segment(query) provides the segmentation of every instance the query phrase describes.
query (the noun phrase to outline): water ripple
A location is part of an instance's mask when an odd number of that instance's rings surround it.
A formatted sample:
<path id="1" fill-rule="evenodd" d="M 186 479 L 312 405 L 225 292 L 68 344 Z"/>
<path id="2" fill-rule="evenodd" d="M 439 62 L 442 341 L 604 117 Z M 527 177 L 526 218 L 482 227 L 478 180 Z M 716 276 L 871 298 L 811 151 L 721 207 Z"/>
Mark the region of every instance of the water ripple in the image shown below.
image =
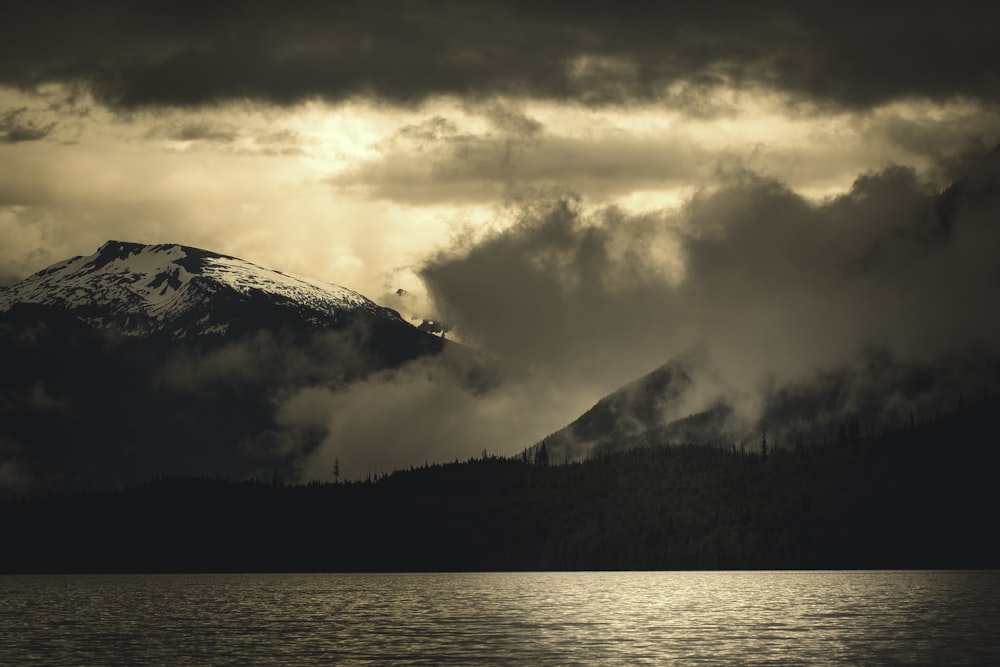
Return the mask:
<path id="1" fill-rule="evenodd" d="M 721 664 L 784 665 L 884 664 L 969 665 L 1000 664 L 1000 572 L 646 572 L 638 573 L 560 573 L 65 576 L 0 576 L 0 663 L 13 665 L 146 664 L 519 664 Z"/>

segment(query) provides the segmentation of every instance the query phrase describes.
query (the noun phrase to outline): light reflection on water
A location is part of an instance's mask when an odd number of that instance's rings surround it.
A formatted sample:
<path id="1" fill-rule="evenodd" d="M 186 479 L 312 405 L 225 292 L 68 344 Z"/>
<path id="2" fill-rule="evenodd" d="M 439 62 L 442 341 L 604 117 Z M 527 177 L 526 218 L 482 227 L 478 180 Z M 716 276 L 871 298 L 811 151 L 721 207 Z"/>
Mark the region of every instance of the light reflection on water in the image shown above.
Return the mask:
<path id="1" fill-rule="evenodd" d="M 385 664 L 664 664 L 1000 664 L 1000 572 L 625 572 L 605 573 L 18 576 L 0 577 L 0 664 Z"/>

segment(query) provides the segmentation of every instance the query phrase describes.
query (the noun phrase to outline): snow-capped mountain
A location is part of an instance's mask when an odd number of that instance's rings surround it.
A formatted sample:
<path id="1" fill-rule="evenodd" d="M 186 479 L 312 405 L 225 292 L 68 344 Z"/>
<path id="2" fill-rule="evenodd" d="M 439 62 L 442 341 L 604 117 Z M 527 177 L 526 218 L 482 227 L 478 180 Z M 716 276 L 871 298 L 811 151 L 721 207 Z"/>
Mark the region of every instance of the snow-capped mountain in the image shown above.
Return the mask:
<path id="1" fill-rule="evenodd" d="M 93 254 L 64 260 L 0 291 L 0 313 L 19 303 L 40 304 L 60 308 L 97 327 L 128 335 L 164 334 L 171 338 L 233 333 L 235 327 L 259 321 L 261 304 L 268 306 L 268 317 L 322 327 L 337 326 L 346 317 L 361 314 L 402 321 L 397 312 L 381 307 L 360 294 L 334 284 L 293 276 L 233 257 L 175 244 L 146 245 L 110 240 Z"/>
<path id="2" fill-rule="evenodd" d="M 333 415 L 317 408 L 308 419 L 291 418 L 282 406 L 300 394 L 329 396 L 376 374 L 388 374 L 418 359 L 477 382 L 480 359 L 462 347 L 407 323 L 399 314 L 343 287 L 269 270 L 240 259 L 181 245 L 144 245 L 111 240 L 92 255 L 64 260 L 0 291 L 0 494 L 10 489 L 111 486 L 142 481 L 152 475 L 188 474 L 243 478 L 249 475 L 295 474 L 298 464 L 321 443 Z M 439 362 L 429 360 L 448 350 Z"/>

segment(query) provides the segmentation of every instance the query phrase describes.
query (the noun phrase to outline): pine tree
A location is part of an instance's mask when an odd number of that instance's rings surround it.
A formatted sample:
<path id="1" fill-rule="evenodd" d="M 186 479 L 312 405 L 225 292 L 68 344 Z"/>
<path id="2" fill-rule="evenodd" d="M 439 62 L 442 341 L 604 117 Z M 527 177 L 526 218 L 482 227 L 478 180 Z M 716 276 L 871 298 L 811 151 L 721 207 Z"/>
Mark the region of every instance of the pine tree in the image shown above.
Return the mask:
<path id="1" fill-rule="evenodd" d="M 536 465 L 545 466 L 549 466 L 549 456 L 545 442 L 543 441 L 536 451 L 535 454 L 534 461 Z"/>
<path id="2" fill-rule="evenodd" d="M 763 427 L 762 429 L 761 450 L 762 460 L 765 464 L 768 459 L 768 448 L 766 434 L 766 427 Z"/>

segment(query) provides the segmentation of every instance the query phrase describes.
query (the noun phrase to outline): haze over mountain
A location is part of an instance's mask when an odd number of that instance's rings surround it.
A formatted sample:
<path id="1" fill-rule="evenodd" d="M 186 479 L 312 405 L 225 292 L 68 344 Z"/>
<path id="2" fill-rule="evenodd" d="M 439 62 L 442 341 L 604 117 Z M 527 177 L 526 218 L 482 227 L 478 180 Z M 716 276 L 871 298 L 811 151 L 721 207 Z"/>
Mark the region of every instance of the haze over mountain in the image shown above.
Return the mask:
<path id="1" fill-rule="evenodd" d="M 818 371 L 802 380 L 763 388 L 752 400 L 758 409 L 749 414 L 739 395 L 724 391 L 697 398 L 699 376 L 705 372 L 703 355 L 685 355 L 606 395 L 576 420 L 547 436 L 527 450 L 532 458 L 544 443 L 549 461 L 578 461 L 603 454 L 641 447 L 695 445 L 757 453 L 765 435 L 771 450 L 833 445 L 892 432 L 952 413 L 966 403 L 988 399 L 1000 383 L 1000 359 L 958 354 L 937 359 L 935 363 L 898 359 L 886 350 L 873 350 L 834 370 Z"/>
<path id="2" fill-rule="evenodd" d="M 840 428 L 856 420 L 872 431 L 898 427 L 912 416 L 939 414 L 1000 383 L 1000 311 L 995 307 L 1000 279 L 1000 148 L 974 152 L 953 170 L 954 181 L 939 189 L 918 182 L 912 172 L 895 167 L 860 177 L 848 194 L 815 204 L 773 183 L 746 174 L 724 189 L 694 198 L 678 217 L 663 219 L 581 219 L 571 208 L 553 210 L 483 244 L 429 265 L 426 271 L 456 327 L 481 331 L 489 346 L 522 355 L 546 351 L 538 366 L 586 369 L 589 364 L 633 365 L 657 339 L 661 350 L 673 352 L 665 366 L 607 395 L 582 417 L 549 438 L 555 460 L 578 457 L 603 448 L 685 441 L 754 446 L 763 423 L 784 445 L 835 439 Z M 518 321 L 549 322 L 549 326 L 515 328 L 494 317 L 507 309 L 484 310 L 465 300 L 472 292 L 480 298 L 492 289 L 489 299 L 521 314 Z M 676 273 L 658 277 L 654 248 L 681 247 Z M 508 292 L 504 282 L 492 288 L 481 273 L 483 265 L 496 274 L 521 274 L 519 289 Z M 537 256 L 559 256 L 559 271 L 535 263 Z M 648 358 L 647 370 L 664 362 Z"/>

